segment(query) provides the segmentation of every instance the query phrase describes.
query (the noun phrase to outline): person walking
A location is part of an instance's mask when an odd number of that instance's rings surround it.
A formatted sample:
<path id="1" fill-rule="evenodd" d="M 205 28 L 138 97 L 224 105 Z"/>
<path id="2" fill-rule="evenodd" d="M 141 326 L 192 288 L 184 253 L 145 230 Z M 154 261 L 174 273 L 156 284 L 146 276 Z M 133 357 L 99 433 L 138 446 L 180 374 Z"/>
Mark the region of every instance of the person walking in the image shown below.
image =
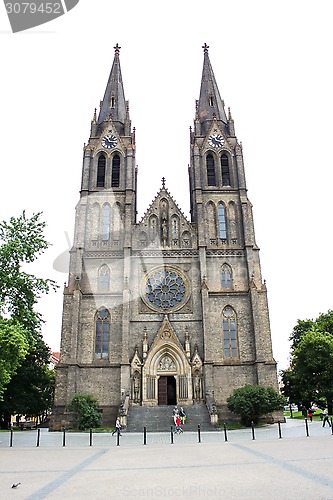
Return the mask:
<path id="1" fill-rule="evenodd" d="M 175 434 L 178 434 L 183 433 L 183 429 L 181 427 L 181 420 L 179 414 L 176 417 L 176 425 Z"/>
<path id="2" fill-rule="evenodd" d="M 325 427 L 325 423 L 327 422 L 330 428 L 331 426 L 328 416 L 328 413 L 327 409 L 324 409 L 323 413 L 322 411 L 323 419 L 323 425 L 321 426 Z"/>
<path id="3" fill-rule="evenodd" d="M 112 436 L 116 433 L 120 435 L 121 437 L 122 433 L 121 435 L 121 428 L 120 419 L 118 416 L 115 423 L 115 428 L 113 432 L 112 431 Z"/>
<path id="4" fill-rule="evenodd" d="M 175 406 L 173 410 L 173 417 L 174 423 L 176 426 L 176 419 L 179 414 L 179 411 L 177 406 Z"/>

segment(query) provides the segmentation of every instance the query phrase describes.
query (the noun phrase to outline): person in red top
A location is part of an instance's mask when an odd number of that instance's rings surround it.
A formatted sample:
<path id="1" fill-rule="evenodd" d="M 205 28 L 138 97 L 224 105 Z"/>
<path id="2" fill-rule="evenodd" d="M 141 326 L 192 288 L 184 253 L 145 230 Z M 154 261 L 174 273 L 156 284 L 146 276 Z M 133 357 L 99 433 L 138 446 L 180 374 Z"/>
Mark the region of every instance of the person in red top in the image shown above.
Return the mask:
<path id="1" fill-rule="evenodd" d="M 184 432 L 183 431 L 181 427 L 181 420 L 179 415 L 177 415 L 176 418 L 176 428 L 175 433 L 179 434 Z"/>

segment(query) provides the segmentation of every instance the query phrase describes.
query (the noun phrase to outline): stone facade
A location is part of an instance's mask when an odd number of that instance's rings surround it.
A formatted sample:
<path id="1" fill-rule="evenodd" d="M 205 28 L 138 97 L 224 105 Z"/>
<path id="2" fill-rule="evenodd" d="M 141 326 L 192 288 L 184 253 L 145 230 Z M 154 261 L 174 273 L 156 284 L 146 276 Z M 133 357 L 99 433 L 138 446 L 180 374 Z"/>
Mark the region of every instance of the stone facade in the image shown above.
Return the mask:
<path id="1" fill-rule="evenodd" d="M 98 117 L 96 111 L 92 121 L 90 138 L 84 149 L 81 195 L 77 206 L 73 246 L 71 253 L 68 285 L 64 289 L 63 319 L 60 362 L 57 367 L 55 404 L 52 428 L 57 429 L 71 424 L 72 417 L 65 408 L 76 392 L 91 393 L 98 398 L 103 415 L 104 426 L 110 424 L 126 400 L 128 405 L 191 404 L 197 401 L 213 402 L 221 419 L 227 415 L 226 399 L 235 389 L 247 383 L 277 387 L 276 365 L 272 353 L 266 286 L 262 281 L 258 248 L 255 241 L 251 204 L 247 196 L 242 149 L 235 135 L 234 124 L 230 112 L 226 115 L 205 45 L 201 89 L 190 139 L 191 157 L 189 171 L 191 210 L 191 221 L 187 220 L 165 186 L 165 180 L 141 221 L 136 221 L 137 173 L 135 165 L 135 135 L 131 126 L 128 104 L 125 100 L 119 58 L 119 47 L 115 46 L 115 57 Z"/>

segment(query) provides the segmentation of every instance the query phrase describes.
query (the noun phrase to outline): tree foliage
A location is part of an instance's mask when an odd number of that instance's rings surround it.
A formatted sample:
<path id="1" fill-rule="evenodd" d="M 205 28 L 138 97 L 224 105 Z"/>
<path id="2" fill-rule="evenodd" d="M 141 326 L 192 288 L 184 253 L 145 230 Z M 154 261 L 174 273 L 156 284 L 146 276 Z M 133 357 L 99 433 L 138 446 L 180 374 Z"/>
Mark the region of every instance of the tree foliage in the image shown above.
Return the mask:
<path id="1" fill-rule="evenodd" d="M 8 420 L 10 413 L 15 413 L 35 415 L 42 413 L 46 402 L 37 406 L 36 402 L 40 395 L 54 378 L 47 373 L 50 351 L 43 341 L 41 333 L 42 316 L 36 311 L 35 307 L 41 295 L 57 287 L 53 280 L 38 278 L 26 272 L 28 265 L 33 262 L 47 249 L 49 245 L 44 236 L 45 223 L 41 219 L 41 213 L 33 214 L 29 219 L 24 212 L 18 217 L 11 217 L 9 222 L 4 221 L 0 222 L 0 395 L 0 412 L 3 420 Z M 51 387 L 47 399 L 53 394 Z"/>
<path id="2" fill-rule="evenodd" d="M 41 295 L 49 292 L 50 288 L 56 289 L 55 281 L 51 280 L 38 278 L 31 274 L 26 273 L 22 268 L 28 264 L 34 262 L 45 250 L 49 245 L 43 234 L 46 224 L 40 220 L 41 213 L 33 214 L 31 218 L 27 218 L 24 211 L 18 218 L 11 217 L 9 222 L 4 221 L 0 222 L 0 312 L 1 316 L 8 315 L 23 325 L 34 339 L 34 331 L 39 331 L 43 319 L 34 307 Z"/>
<path id="3" fill-rule="evenodd" d="M 27 334 L 23 327 L 15 321 L 4 319 L 0 317 L 0 402 L 3 398 L 3 395 L 6 387 L 9 383 L 11 379 L 15 374 L 18 368 L 23 361 L 28 352 L 29 345 L 27 339 Z"/>
<path id="4" fill-rule="evenodd" d="M 77 393 L 73 398 L 68 407 L 69 411 L 72 411 L 77 414 L 77 425 L 79 429 L 87 429 L 91 427 L 95 428 L 100 426 L 101 419 L 101 415 L 98 411 L 98 401 L 93 395 Z"/>
<path id="5" fill-rule="evenodd" d="M 228 407 L 232 412 L 241 416 L 241 420 L 245 425 L 249 425 L 252 420 L 255 424 L 261 416 L 270 413 L 273 411 L 282 409 L 286 399 L 278 393 L 274 388 L 248 384 L 243 387 L 236 389 L 233 394 L 227 400 Z"/>
<path id="6" fill-rule="evenodd" d="M 308 407 L 314 402 L 318 402 L 324 399 L 332 412 L 333 390 L 332 382 L 333 378 L 333 311 L 329 311 L 325 314 L 320 314 L 316 320 L 299 320 L 290 337 L 292 342 L 291 351 L 291 362 L 290 367 L 282 372 L 282 380 L 284 385 L 283 392 L 291 401 Z"/>

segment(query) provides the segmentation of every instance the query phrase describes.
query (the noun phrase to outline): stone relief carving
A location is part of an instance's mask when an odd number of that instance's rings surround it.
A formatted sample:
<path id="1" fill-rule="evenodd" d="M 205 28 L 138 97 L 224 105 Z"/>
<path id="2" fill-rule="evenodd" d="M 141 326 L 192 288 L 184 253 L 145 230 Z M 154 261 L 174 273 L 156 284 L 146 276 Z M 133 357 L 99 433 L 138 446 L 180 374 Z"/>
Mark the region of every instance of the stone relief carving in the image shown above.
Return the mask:
<path id="1" fill-rule="evenodd" d="M 174 361 L 170 356 L 166 355 L 161 359 L 161 360 L 158 366 L 158 370 L 161 371 L 168 371 L 168 372 L 177 370 L 176 369 L 176 366 Z"/>

